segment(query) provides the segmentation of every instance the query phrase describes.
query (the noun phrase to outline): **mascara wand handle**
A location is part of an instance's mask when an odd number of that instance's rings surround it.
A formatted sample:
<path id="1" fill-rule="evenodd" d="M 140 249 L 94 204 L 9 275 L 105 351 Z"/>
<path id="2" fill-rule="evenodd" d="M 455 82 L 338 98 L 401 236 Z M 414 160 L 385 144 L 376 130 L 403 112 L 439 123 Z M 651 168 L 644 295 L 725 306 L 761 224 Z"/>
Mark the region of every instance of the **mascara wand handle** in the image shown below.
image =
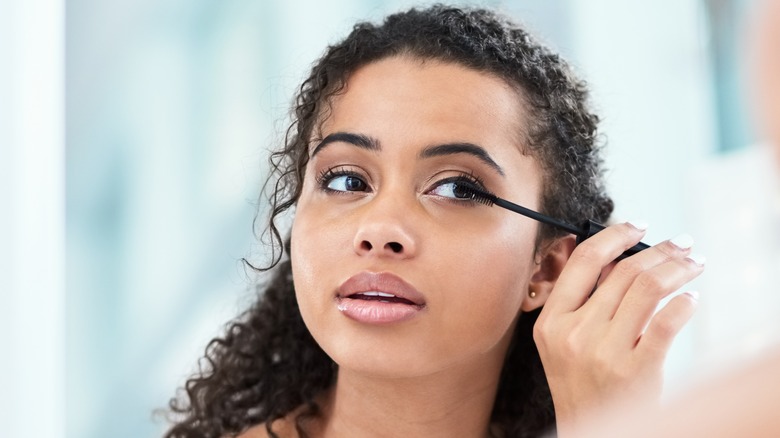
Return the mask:
<path id="1" fill-rule="evenodd" d="M 578 244 L 606 228 L 605 226 L 596 222 L 588 219 L 581 227 L 582 233 L 577 235 L 576 243 Z M 650 247 L 650 245 L 640 242 L 623 252 L 615 261 L 619 261 L 627 257 L 637 253 Z"/>

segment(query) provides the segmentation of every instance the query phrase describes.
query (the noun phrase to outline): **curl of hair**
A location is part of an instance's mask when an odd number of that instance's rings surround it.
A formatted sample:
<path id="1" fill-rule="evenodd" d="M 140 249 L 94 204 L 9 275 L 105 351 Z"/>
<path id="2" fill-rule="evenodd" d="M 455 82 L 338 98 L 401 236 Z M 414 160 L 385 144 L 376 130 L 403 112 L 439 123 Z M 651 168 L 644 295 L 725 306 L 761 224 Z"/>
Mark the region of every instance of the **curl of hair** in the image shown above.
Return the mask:
<path id="1" fill-rule="evenodd" d="M 275 436 L 270 424 L 303 406 L 295 420 L 299 435 L 305 436 L 303 421 L 319 413 L 314 398 L 334 383 L 336 366 L 311 337 L 302 320 L 294 294 L 290 262 L 283 257 L 290 252 L 290 241 L 283 239 L 275 220 L 296 203 L 301 192 L 310 143 L 317 140 L 319 124 L 328 116 L 330 99 L 342 91 L 350 74 L 365 65 L 394 55 L 453 63 L 499 77 L 518 91 L 527 113 L 524 151 L 540 161 L 543 171 L 542 211 L 574 224 L 590 219 L 606 222 L 614 206 L 605 192 L 600 147 L 597 143 L 597 118 L 587 107 L 587 86 L 573 75 L 566 63 L 516 25 L 491 11 L 435 5 L 388 16 L 382 24 L 358 23 L 344 40 L 328 48 L 297 92 L 293 111 L 293 121 L 286 133 L 283 147 L 271 155 L 270 200 L 272 206 L 268 228 L 274 243 L 273 261 L 267 271 L 273 268 L 271 281 L 259 291 L 257 303 L 229 326 L 225 335 L 211 341 L 205 352 L 205 366 L 185 384 L 184 393 L 171 400 L 170 409 L 180 420 L 166 433 L 167 438 L 235 436 L 250 427 L 264 423 L 270 435 Z M 547 382 L 531 333 L 539 311 L 522 314 L 516 327 L 513 342 L 507 354 L 491 419 L 503 437 L 536 437 L 554 427 L 555 415 Z M 542 226 L 537 244 L 560 236 L 560 231 Z"/>

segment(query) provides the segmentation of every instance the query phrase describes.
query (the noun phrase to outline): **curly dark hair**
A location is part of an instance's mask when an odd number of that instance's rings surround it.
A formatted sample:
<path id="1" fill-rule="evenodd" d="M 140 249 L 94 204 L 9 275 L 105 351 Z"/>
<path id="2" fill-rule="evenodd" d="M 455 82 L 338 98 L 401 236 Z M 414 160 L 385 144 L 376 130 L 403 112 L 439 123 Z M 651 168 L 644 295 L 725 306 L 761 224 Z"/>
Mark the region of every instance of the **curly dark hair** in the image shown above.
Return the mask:
<path id="1" fill-rule="evenodd" d="M 252 426 L 264 423 L 270 436 L 277 436 L 271 428 L 272 422 L 296 411 L 296 430 L 304 437 L 303 421 L 320 413 L 315 398 L 333 385 L 337 366 L 316 343 L 304 324 L 296 301 L 289 257 L 289 238 L 284 240 L 276 224 L 281 214 L 294 206 L 300 194 L 308 158 L 308 146 L 328 112 L 330 99 L 343 90 L 349 75 L 364 65 L 389 57 L 401 55 L 453 63 L 498 77 L 517 90 L 530 119 L 524 131 L 525 151 L 540 161 L 543 171 L 542 212 L 575 224 L 590 219 L 606 222 L 614 205 L 605 192 L 602 163 L 596 131 L 598 119 L 587 107 L 587 86 L 573 75 L 565 62 L 518 26 L 492 11 L 437 5 L 390 15 L 380 24 L 358 23 L 344 40 L 329 47 L 302 84 L 295 100 L 293 121 L 286 134 L 284 147 L 271 155 L 272 173 L 267 183 L 272 209 L 267 229 L 273 238 L 272 257 L 270 282 L 258 287 L 258 302 L 228 326 L 226 334 L 209 342 L 200 370 L 169 403 L 176 422 L 165 437 L 233 437 Z M 508 437 L 536 437 L 554 428 L 555 416 L 550 392 L 531 332 L 539 311 L 521 314 L 504 365 L 491 418 L 500 435 Z M 561 236 L 560 231 L 542 225 L 536 246 Z"/>

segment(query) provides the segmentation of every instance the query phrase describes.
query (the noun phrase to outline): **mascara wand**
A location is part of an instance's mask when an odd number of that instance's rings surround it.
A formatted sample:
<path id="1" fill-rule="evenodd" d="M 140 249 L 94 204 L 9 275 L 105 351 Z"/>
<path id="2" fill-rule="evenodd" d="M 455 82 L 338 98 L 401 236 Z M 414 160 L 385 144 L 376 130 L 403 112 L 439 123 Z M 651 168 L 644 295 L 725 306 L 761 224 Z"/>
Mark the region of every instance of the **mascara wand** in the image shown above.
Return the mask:
<path id="1" fill-rule="evenodd" d="M 606 228 L 605 226 L 594 221 L 590 220 L 586 220 L 581 227 L 578 227 L 519 205 L 498 197 L 492 194 L 478 189 L 474 187 L 466 186 L 465 190 L 471 194 L 473 200 L 489 206 L 494 204 L 501 207 L 551 226 L 561 229 L 577 236 L 576 243 L 578 244 Z M 617 260 L 620 260 L 650 247 L 650 246 L 642 242 L 640 242 L 625 251 Z"/>

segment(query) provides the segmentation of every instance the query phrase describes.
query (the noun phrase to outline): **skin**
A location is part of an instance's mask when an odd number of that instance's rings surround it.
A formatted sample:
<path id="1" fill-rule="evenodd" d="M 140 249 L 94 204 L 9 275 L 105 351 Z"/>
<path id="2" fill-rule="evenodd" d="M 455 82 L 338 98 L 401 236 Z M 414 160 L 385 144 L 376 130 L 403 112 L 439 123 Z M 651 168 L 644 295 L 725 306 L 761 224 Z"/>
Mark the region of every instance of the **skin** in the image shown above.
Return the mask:
<path id="1" fill-rule="evenodd" d="M 559 436 L 567 436 L 585 414 L 618 393 L 657 393 L 663 359 L 674 336 L 692 314 L 695 302 L 687 296 L 676 297 L 656 316 L 651 315 L 659 300 L 700 273 L 703 267 L 686 258 L 691 251 L 665 242 L 611 267 L 611 261 L 642 238 L 645 232 L 629 224 L 614 225 L 575 248 L 572 236 L 535 248 L 536 222 L 501 209 L 454 199 L 453 185 L 440 182 L 462 174 L 478 176 L 489 192 L 538 210 L 543 173 L 534 157 L 523 154 L 522 132 L 527 123 L 521 96 L 501 79 L 457 65 L 402 57 L 384 59 L 360 68 L 348 80 L 345 92 L 335 98 L 318 137 L 311 142 L 308 166 L 292 230 L 293 275 L 302 316 L 314 338 L 339 366 L 336 385 L 320 401 L 324 415 L 307 425 L 310 435 L 322 437 L 397 436 L 486 437 L 500 372 L 518 314 L 547 304 L 534 331 L 549 380 L 559 421 Z M 362 271 L 394 273 L 423 294 L 426 305 L 411 319 L 387 325 L 369 325 L 346 318 L 334 302 L 340 283 Z M 424 151 L 439 145 L 466 142 L 480 146 L 501 171 L 473 154 L 463 152 L 420 158 Z M 321 140 L 337 132 L 370 137 L 373 148 L 360 147 L 355 141 L 333 141 L 322 147 Z M 294 436 L 291 417 L 274 425 L 282 436 Z M 353 187 L 344 176 L 321 178 L 331 169 L 351 172 Z M 592 299 L 587 298 L 600 272 L 604 280 Z M 261 425 L 247 432 L 244 437 L 266 436 Z"/>
<path id="2" fill-rule="evenodd" d="M 777 167 L 780 168 L 780 112 L 780 2 L 772 0 L 764 0 L 756 10 L 753 26 L 748 26 L 755 29 L 749 49 L 751 53 L 751 73 L 754 80 L 750 82 L 758 123 L 762 135 L 773 144 Z"/>
<path id="3" fill-rule="evenodd" d="M 334 100 L 332 114 L 322 128 L 323 137 L 336 132 L 358 133 L 375 139 L 381 149 L 370 152 L 347 142 L 330 143 L 311 157 L 291 234 L 293 274 L 302 315 L 318 343 L 340 366 L 325 436 L 383 436 L 386 431 L 409 427 L 404 436 L 454 436 L 461 432 L 474 437 L 485 433 L 499 373 L 519 310 L 524 305 L 533 276 L 542 267 L 536 264 L 534 242 L 538 225 L 532 221 L 497 209 L 448 197 L 450 187 L 436 185 L 443 179 L 464 174 L 478 176 L 489 190 L 535 209 L 539 206 L 541 174 L 537 161 L 522 152 L 518 132 L 525 119 L 516 94 L 503 81 L 456 65 L 394 57 L 366 66 L 350 77 L 345 93 Z M 385 326 L 368 326 L 346 318 L 334 304 L 335 291 L 342 282 L 361 271 L 392 272 L 410 283 L 425 296 L 426 307 L 412 320 Z M 369 185 L 364 191 L 329 193 L 317 186 L 317 175 L 333 167 L 354 170 Z M 432 146 L 465 142 L 480 146 L 501 166 L 503 174 L 470 153 L 458 153 L 420 159 L 421 152 Z M 387 245 L 393 241 L 403 247 L 397 252 Z"/>
<path id="4" fill-rule="evenodd" d="M 628 223 L 610 227 L 581 244 L 573 251 L 564 271 L 560 276 L 534 328 L 534 335 L 551 389 L 557 417 L 559 436 L 579 436 L 577 430 L 589 421 L 592 413 L 620 400 L 641 406 L 656 405 L 662 388 L 664 360 L 673 340 L 695 311 L 697 298 L 687 293 L 675 296 L 655 314 L 659 302 L 700 274 L 704 268 L 700 256 L 690 256 L 691 247 L 679 247 L 668 240 L 609 267 L 610 263 L 645 233 Z M 600 276 L 605 278 L 589 299 L 591 288 Z"/>
<path id="5" fill-rule="evenodd" d="M 616 405 L 592 418 L 590 424 L 576 432 L 579 438 L 629 437 L 642 438 L 667 437 L 697 437 L 720 438 L 745 437 L 770 438 L 780 436 L 780 418 L 777 414 L 777 407 L 780 402 L 780 380 L 777 373 L 780 368 L 780 348 L 775 347 L 760 357 L 716 378 L 691 388 L 658 410 L 639 409 L 631 404 Z"/>
<path id="6" fill-rule="evenodd" d="M 776 413 L 780 402 L 780 346 L 776 345 L 760 355 L 721 375 L 712 377 L 679 395 L 660 409 L 650 409 L 630 403 L 617 403 L 585 422 L 577 431 L 578 437 L 687 437 L 696 436 L 722 438 L 741 436 L 748 437 L 780 437 L 780 418 Z M 773 148 L 780 166 L 780 3 L 775 0 L 765 0 L 758 3 L 749 26 L 749 65 L 753 80 L 748 84 L 751 90 L 757 120 L 763 129 L 761 133 Z"/>

